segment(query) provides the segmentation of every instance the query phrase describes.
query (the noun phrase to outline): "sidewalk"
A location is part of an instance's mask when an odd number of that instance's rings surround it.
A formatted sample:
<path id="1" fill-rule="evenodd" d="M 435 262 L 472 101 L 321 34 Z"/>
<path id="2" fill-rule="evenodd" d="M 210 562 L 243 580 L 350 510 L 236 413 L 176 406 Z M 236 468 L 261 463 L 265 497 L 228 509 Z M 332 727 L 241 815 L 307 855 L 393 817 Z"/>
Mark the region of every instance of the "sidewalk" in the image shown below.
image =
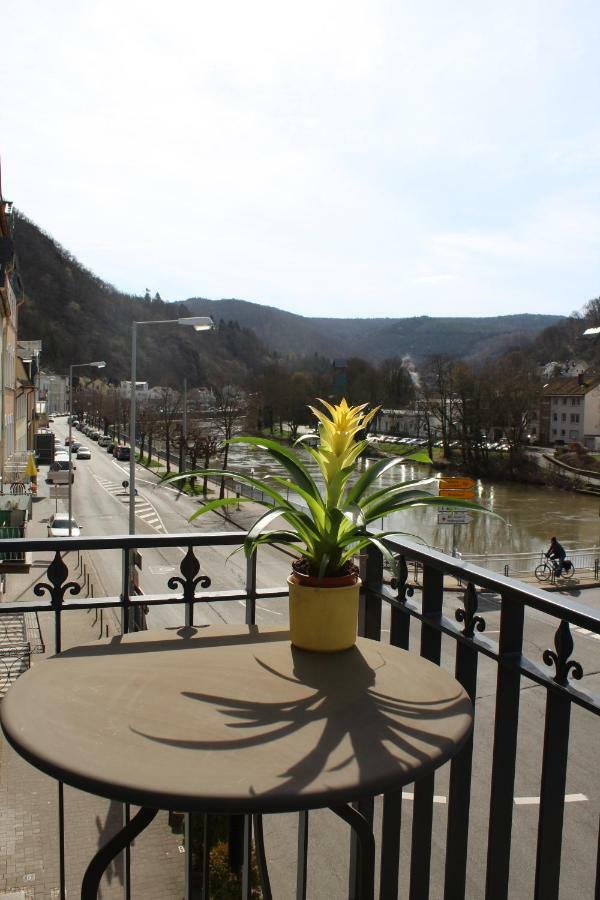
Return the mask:
<path id="1" fill-rule="evenodd" d="M 57 783 L 25 762 L 13 751 L 2 737 L 0 743 L 0 900 L 7 894 L 14 900 L 49 900 L 59 897 L 57 796 Z M 120 826 L 122 805 L 65 786 L 65 835 L 67 892 L 70 897 L 78 897 L 85 868 L 98 848 L 105 843 Z M 168 812 L 161 812 L 132 848 L 132 895 L 156 900 L 183 897 L 184 859 L 181 836 L 174 834 L 168 826 Z M 94 610 L 68 612 L 63 615 L 63 649 L 98 639 L 101 635 L 99 618 Z M 7 575 L 7 591 L 3 600 L 12 602 L 33 597 L 33 584 L 46 580 L 46 566 L 52 554 L 36 554 L 29 574 Z M 120 857 L 109 869 L 101 884 L 101 900 L 123 900 L 123 869 Z M 55 501 L 43 496 L 34 502 L 28 537 L 46 537 L 46 520 L 55 508 Z M 52 612 L 39 615 L 39 627 L 45 652 L 31 654 L 31 665 L 38 665 L 54 652 L 54 625 Z M 69 569 L 69 579 L 82 583 L 83 561 L 77 566 L 77 554 L 73 553 L 63 557 Z M 104 612 L 102 636 L 118 634 L 116 618 Z M 48 493 L 45 483 L 40 493 Z"/>

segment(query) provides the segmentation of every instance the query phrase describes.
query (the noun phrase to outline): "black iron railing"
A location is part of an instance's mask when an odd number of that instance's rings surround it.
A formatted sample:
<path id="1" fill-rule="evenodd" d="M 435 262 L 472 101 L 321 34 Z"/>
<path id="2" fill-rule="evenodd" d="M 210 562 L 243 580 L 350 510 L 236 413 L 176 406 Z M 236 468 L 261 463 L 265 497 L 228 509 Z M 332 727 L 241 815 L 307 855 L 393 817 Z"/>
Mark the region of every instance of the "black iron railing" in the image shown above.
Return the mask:
<path id="1" fill-rule="evenodd" d="M 478 687 L 483 665 L 489 686 L 491 665 L 494 685 L 485 701 L 493 710 L 451 764 L 444 811 L 446 816 L 444 847 L 440 849 L 440 826 L 435 814 L 435 775 L 428 776 L 403 796 L 411 800 L 412 815 L 403 816 L 402 792 L 386 798 L 381 814 L 379 895 L 382 900 L 397 899 L 402 845 L 409 869 L 402 877 L 410 900 L 430 898 L 433 862 L 440 896 L 447 898 L 483 897 L 494 900 L 533 895 L 538 900 L 558 900 L 559 896 L 589 896 L 600 891 L 598 832 L 577 834 L 590 894 L 559 890 L 568 765 L 576 754 L 570 731 L 572 710 L 578 708 L 594 730 L 577 740 L 598 742 L 599 697 L 576 684 L 586 673 L 574 657 L 573 630 L 584 657 L 595 651 L 597 668 L 600 628 L 600 614 L 571 598 L 543 591 L 408 542 L 390 542 L 399 559 L 401 577 L 392 589 L 379 552 L 373 549 L 361 560 L 363 580 L 359 624 L 361 635 L 411 650 L 439 665 L 450 666 L 477 708 L 481 702 Z M 203 547 L 236 547 L 243 541 L 244 532 L 193 533 L 177 535 L 0 541 L 0 553 L 53 553 L 53 558 L 28 599 L 0 605 L 0 623 L 6 614 L 53 612 L 54 618 L 54 650 L 61 652 L 63 617 L 71 611 L 88 607 L 120 609 L 122 632 L 144 625 L 144 608 L 165 604 L 183 605 L 186 624 L 193 625 L 196 605 L 213 601 L 244 601 L 247 624 L 255 623 L 257 599 L 286 597 L 287 587 L 257 588 L 256 560 L 249 561 L 243 590 L 210 590 L 210 580 L 199 572 Z M 522 721 L 519 710 L 524 687 L 535 687 L 545 720 L 540 729 L 539 796 L 533 798 L 537 824 L 537 838 L 531 837 L 531 891 L 517 894 L 511 886 L 518 745 L 535 725 L 529 717 Z M 104 549 L 121 553 L 122 586 L 118 597 L 82 597 L 83 582 L 70 579 L 63 557 L 68 550 L 89 557 Z M 136 551 L 171 547 L 185 549 L 178 576 L 168 578 L 165 594 L 130 595 L 131 567 Z M 309 814 L 299 815 L 298 841 L 297 898 L 306 898 L 310 864 L 308 845 Z M 470 829 L 472 797 L 476 792 L 479 819 L 482 789 L 476 776 L 485 772 L 488 829 Z M 61 896 L 65 891 L 64 812 L 62 784 L 58 787 L 58 817 Z M 351 848 L 348 896 L 359 898 L 357 849 Z M 246 896 L 250 898 L 249 869 L 251 822 L 246 821 L 243 836 Z M 529 628 L 543 628 L 551 645 L 538 650 L 540 635 L 530 642 L 534 652 L 524 653 Z M 493 638 L 486 634 L 486 620 L 480 611 L 482 590 L 490 613 L 498 616 Z M 489 761 L 473 765 L 480 743 L 490 747 Z M 260 864 L 263 852 L 260 819 L 253 822 Z M 374 803 L 361 803 L 358 810 L 371 822 L 376 815 Z M 419 588 L 412 584 L 408 570 L 418 564 L 423 576 Z M 191 896 L 191 853 L 186 853 L 186 893 Z M 467 587 L 456 593 L 448 593 L 449 577 Z M 481 881 L 470 882 L 469 869 L 476 862 Z M 129 896 L 129 857 L 126 853 L 125 896 Z M 186 817 L 186 831 L 189 840 L 190 818 Z M 440 876 L 440 854 L 445 859 Z"/>

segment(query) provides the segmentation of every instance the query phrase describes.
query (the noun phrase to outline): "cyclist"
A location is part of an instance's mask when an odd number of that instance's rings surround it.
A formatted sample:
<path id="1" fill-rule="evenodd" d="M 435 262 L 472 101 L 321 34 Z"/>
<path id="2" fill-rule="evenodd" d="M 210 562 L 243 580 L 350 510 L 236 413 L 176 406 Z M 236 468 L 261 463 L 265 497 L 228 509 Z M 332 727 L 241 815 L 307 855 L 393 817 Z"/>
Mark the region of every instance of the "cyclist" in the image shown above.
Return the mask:
<path id="1" fill-rule="evenodd" d="M 557 538 L 553 536 L 550 541 L 550 545 L 548 550 L 545 554 L 545 557 L 553 561 L 555 573 L 555 577 L 560 577 L 564 567 L 566 556 L 566 551 L 557 540 Z"/>

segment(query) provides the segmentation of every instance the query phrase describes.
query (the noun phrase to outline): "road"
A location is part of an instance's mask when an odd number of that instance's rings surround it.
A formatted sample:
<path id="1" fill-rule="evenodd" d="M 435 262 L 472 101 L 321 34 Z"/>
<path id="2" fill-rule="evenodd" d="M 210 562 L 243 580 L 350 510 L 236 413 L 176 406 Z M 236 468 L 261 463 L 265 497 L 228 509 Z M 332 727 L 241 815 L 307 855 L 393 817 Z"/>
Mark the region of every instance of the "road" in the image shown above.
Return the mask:
<path id="1" fill-rule="evenodd" d="M 599 786 L 597 772 L 598 718 L 573 707 L 565 811 L 561 899 L 592 897 L 599 808 Z M 533 887 L 546 691 L 523 678 L 520 708 L 520 736 L 517 757 L 510 896 L 516 900 L 533 896 Z M 497 665 L 480 655 L 476 704 L 476 723 L 467 897 L 478 900 L 483 896 L 485 870 Z M 128 533 L 128 498 L 121 482 L 128 479 L 128 463 L 117 463 L 105 450 L 84 438 L 92 451 L 91 461 L 77 461 L 73 498 L 74 513 L 87 535 Z M 212 513 L 190 525 L 188 520 L 198 504 L 171 488 L 157 487 L 157 476 L 137 467 L 136 530 L 143 534 L 237 529 Z M 348 846 L 344 828 L 325 812 L 311 813 L 311 865 L 321 858 L 318 879 L 309 891 L 312 898 L 341 896 L 346 882 L 345 859 L 340 859 L 339 846 Z M 275 896 L 294 895 L 296 817 L 284 816 L 264 823 L 269 851 L 279 863 L 273 870 Z M 229 548 L 198 549 L 202 570 L 212 578 L 212 590 L 239 588 L 245 584 L 245 561 L 241 552 L 231 557 Z M 436 775 L 433 840 L 432 897 L 442 896 L 448 788 L 448 766 Z M 183 550 L 169 549 L 143 552 L 142 586 L 146 593 L 167 593 L 166 580 L 178 572 Z M 585 674 L 581 685 L 591 692 L 600 693 L 600 640 L 574 628 L 574 657 L 582 664 Z M 542 652 L 553 645 L 556 624 L 540 614 L 530 613 L 526 620 L 524 653 L 543 669 Z M 260 551 L 258 574 L 260 586 L 282 586 L 289 571 L 289 558 L 267 547 Z M 196 606 L 195 623 L 244 621 L 243 603 L 222 602 Z M 121 582 L 121 556 L 107 551 L 96 565 L 101 593 L 119 595 Z M 480 612 L 487 622 L 484 637 L 495 642 L 498 637 L 500 611 L 496 596 L 480 596 Z M 286 604 L 280 601 L 260 601 L 256 619 L 260 624 L 287 625 Z M 150 610 L 149 627 L 183 625 L 183 609 L 164 607 Z M 454 672 L 455 641 L 442 640 L 442 666 Z M 443 612 L 451 618 L 461 605 L 459 594 L 446 592 Z M 600 591 L 584 591 L 575 599 L 596 609 L 600 604 Z M 409 791 L 403 801 L 403 828 L 410 829 L 412 804 Z M 409 872 L 409 840 L 402 840 L 401 872 Z M 55 432 L 64 439 L 68 430 L 65 418 L 55 421 Z M 384 640 L 389 630 L 389 608 L 384 603 Z M 412 647 L 418 648 L 418 625 L 413 622 Z M 408 879 L 403 876 L 401 896 L 406 898 Z M 382 814 L 378 801 L 375 816 Z"/>
<path id="2" fill-rule="evenodd" d="M 114 457 L 78 431 L 73 430 L 74 439 L 82 441 L 91 449 L 92 460 L 75 460 L 76 467 L 72 502 L 74 516 L 87 536 L 128 534 L 129 493 L 122 483 L 129 480 L 129 463 L 117 461 Z M 211 512 L 190 524 L 189 519 L 198 508 L 198 503 L 173 487 L 159 485 L 159 478 L 139 465 L 136 470 L 137 495 L 135 499 L 136 519 L 136 534 L 155 534 L 239 530 L 238 526 Z M 211 578 L 211 590 L 241 589 L 245 586 L 246 564 L 242 551 L 232 555 L 231 548 L 207 548 L 197 550 L 202 572 Z M 155 550 L 144 550 L 141 586 L 144 592 L 150 594 L 170 593 L 167 584 L 169 578 L 180 573 L 179 567 L 185 551 L 178 548 L 166 548 Z M 101 551 L 94 554 L 98 588 L 105 595 L 119 595 L 121 591 L 121 559 L 112 551 Z M 262 587 L 284 585 L 289 571 L 289 558 L 277 551 L 266 548 L 261 551 L 258 584 Z M 194 623 L 227 622 L 243 622 L 245 614 L 243 603 L 222 602 L 196 606 Z M 184 621 L 184 607 L 152 607 L 148 619 L 148 627 L 164 627 L 181 625 Z M 281 601 L 261 601 L 256 618 L 263 624 L 281 624 L 282 612 L 275 608 Z M 65 418 L 55 420 L 54 430 L 60 441 L 69 436 Z M 59 504 L 66 510 L 68 502 L 60 500 Z"/>

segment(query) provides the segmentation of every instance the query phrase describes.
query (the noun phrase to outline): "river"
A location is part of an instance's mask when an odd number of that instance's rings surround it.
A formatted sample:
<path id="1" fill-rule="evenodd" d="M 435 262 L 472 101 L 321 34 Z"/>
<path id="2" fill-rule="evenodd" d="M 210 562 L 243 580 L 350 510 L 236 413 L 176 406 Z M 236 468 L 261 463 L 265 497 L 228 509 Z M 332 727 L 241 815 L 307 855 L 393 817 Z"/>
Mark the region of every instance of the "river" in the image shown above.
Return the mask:
<path id="1" fill-rule="evenodd" d="M 450 553 L 452 546 L 452 533 L 455 528 L 456 549 L 463 555 L 499 555 L 529 552 L 535 553 L 547 548 L 551 536 L 556 535 L 569 551 L 585 547 L 597 546 L 600 542 L 600 499 L 593 496 L 541 486 L 505 482 L 499 483 L 477 480 L 476 493 L 479 503 L 502 518 L 475 513 L 469 525 L 439 525 L 435 508 L 421 508 L 388 517 L 385 522 L 386 531 L 393 529 L 418 537 L 428 545 Z M 263 451 L 233 445 L 230 450 L 230 468 L 249 474 L 253 468 L 256 475 L 262 477 L 276 468 Z M 408 463 L 394 467 L 375 483 L 380 486 L 441 474 L 435 468 Z M 359 460 L 359 471 L 374 463 L 375 459 L 366 458 Z M 307 465 L 314 474 L 317 466 L 308 458 Z"/>

